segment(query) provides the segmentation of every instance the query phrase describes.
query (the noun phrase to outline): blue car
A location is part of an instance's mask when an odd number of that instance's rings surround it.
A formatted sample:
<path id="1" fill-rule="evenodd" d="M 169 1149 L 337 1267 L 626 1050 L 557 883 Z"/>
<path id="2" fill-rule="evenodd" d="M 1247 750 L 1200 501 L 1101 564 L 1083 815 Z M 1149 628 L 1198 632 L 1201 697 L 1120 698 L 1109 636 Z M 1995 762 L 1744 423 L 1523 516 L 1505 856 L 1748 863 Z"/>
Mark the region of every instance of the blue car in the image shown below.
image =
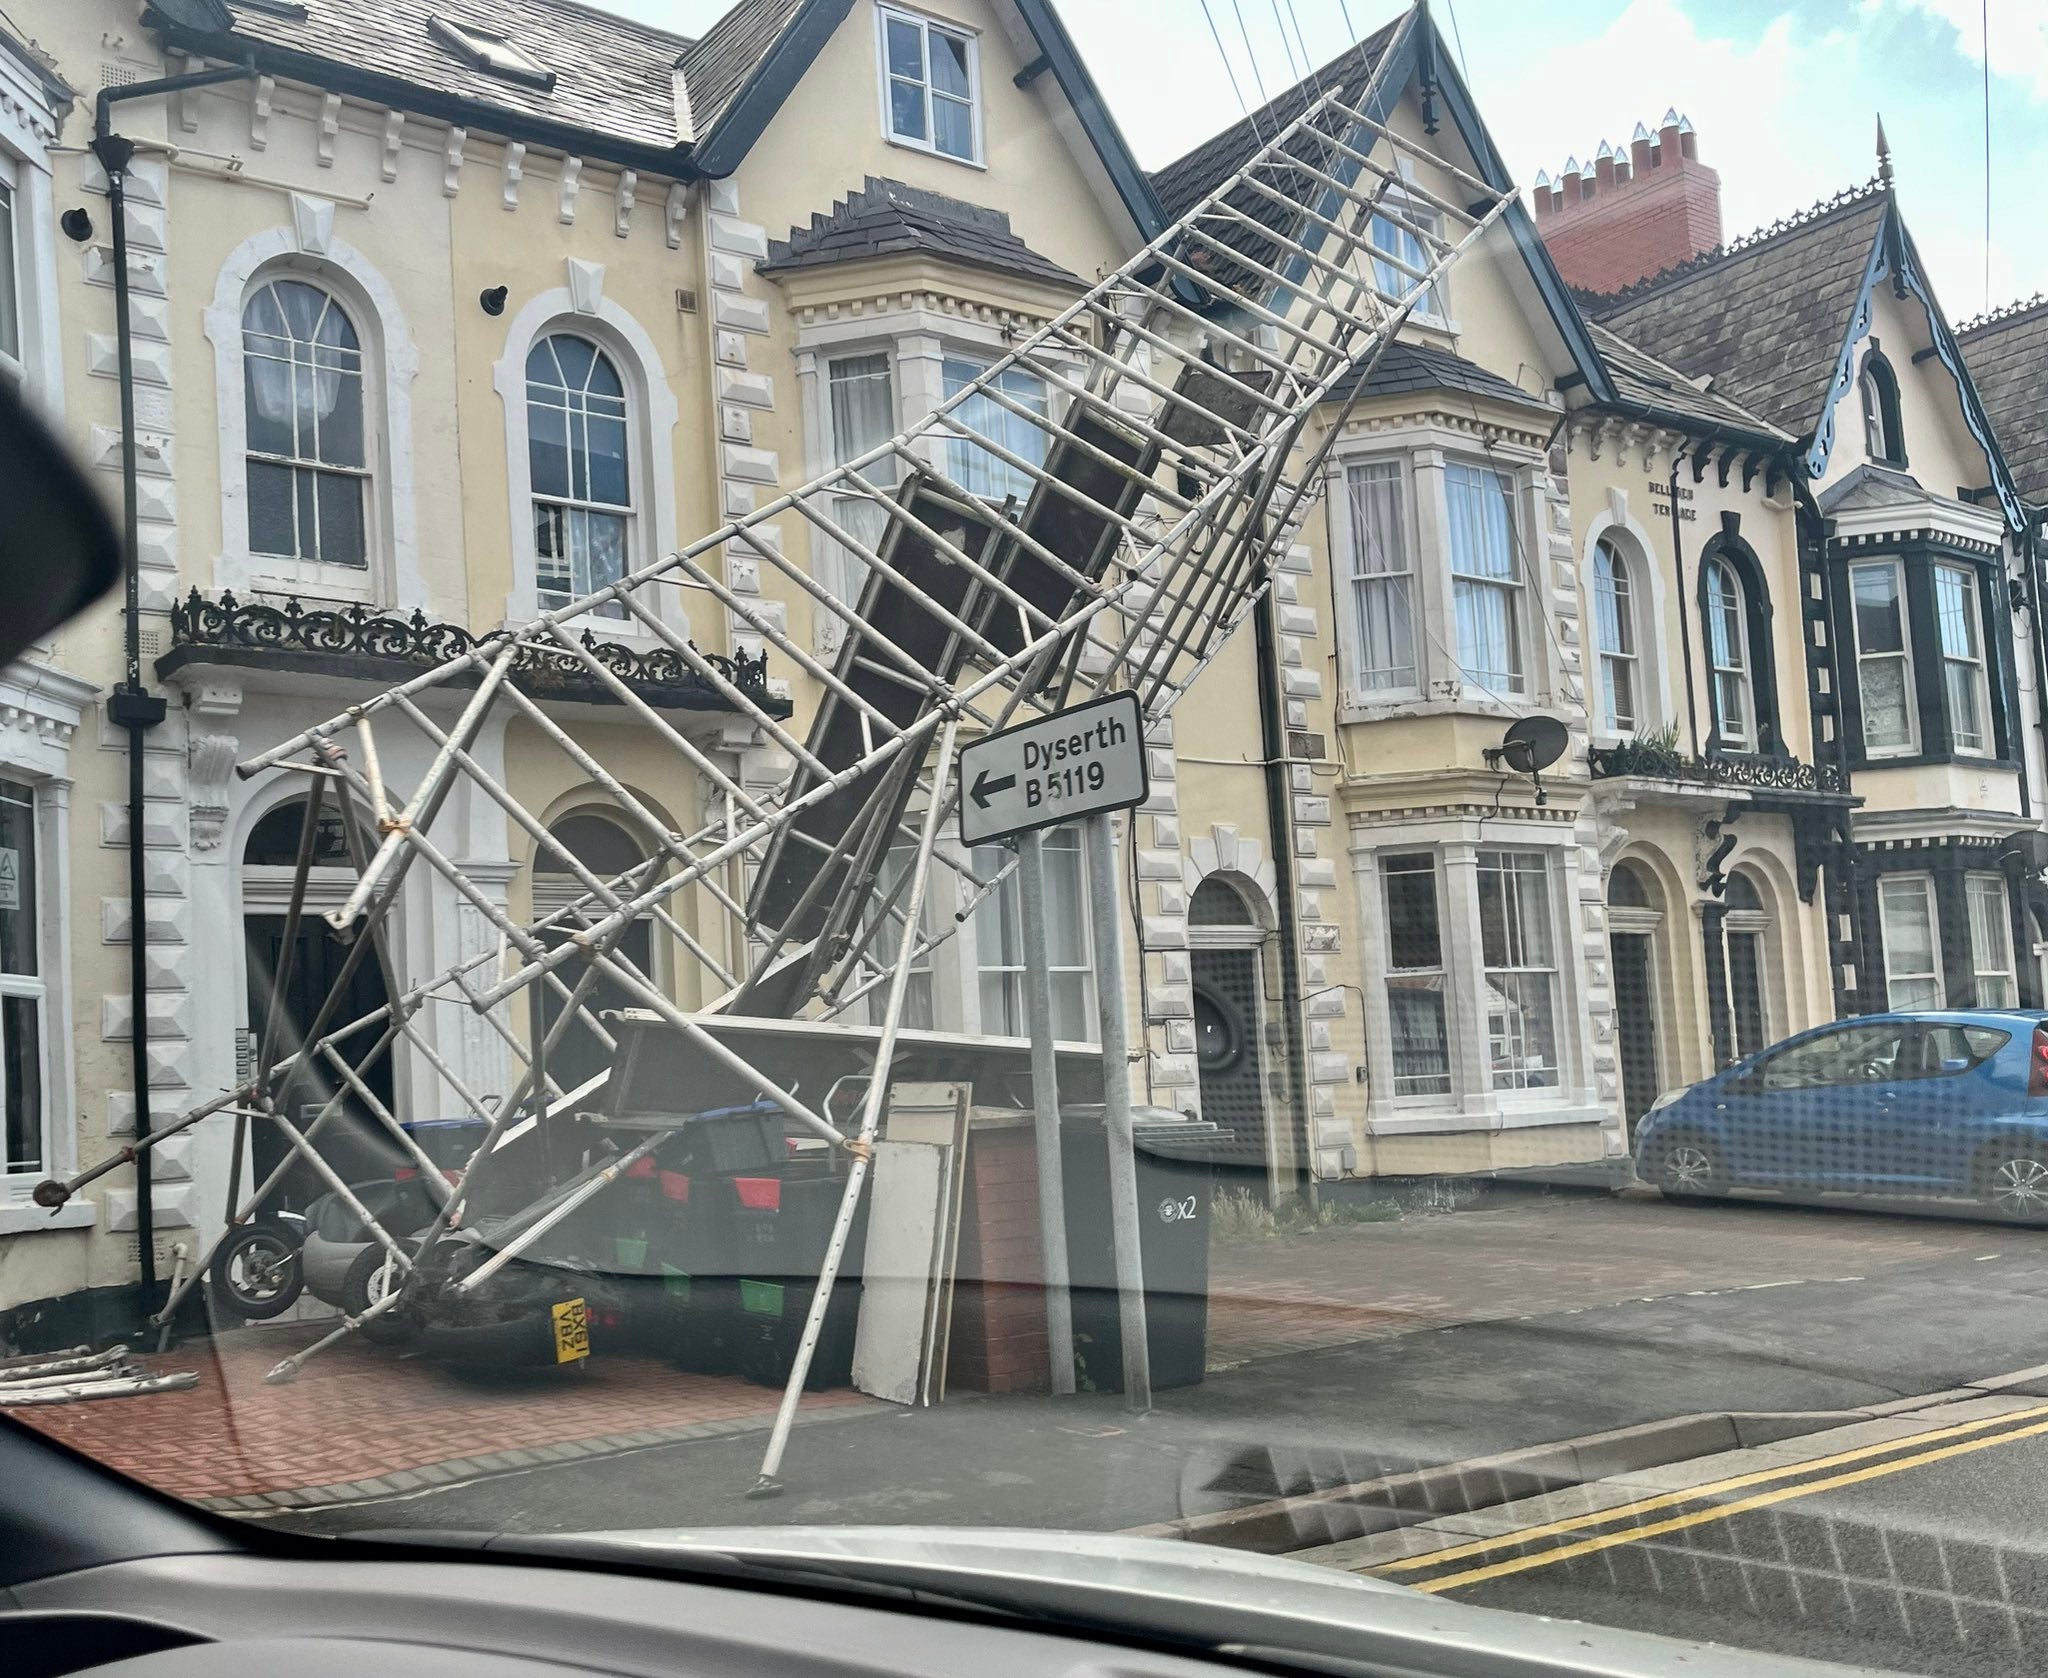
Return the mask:
<path id="1" fill-rule="evenodd" d="M 1636 1142 L 1636 1172 L 1670 1199 L 1704 1199 L 1738 1188 L 1973 1198 L 2009 1222 L 2048 1223 L 2048 1013 L 2012 1009 L 1866 1015 L 1792 1037 L 1701 1082 L 1661 1098 L 1640 1124 Z"/>

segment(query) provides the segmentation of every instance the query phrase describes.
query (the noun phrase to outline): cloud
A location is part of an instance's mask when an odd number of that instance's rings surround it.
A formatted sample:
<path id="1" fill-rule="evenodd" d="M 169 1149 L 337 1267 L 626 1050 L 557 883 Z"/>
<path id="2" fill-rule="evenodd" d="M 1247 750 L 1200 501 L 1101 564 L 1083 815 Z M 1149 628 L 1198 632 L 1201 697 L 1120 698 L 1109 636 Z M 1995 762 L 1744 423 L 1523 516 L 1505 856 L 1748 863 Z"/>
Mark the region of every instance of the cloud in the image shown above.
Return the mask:
<path id="1" fill-rule="evenodd" d="M 1956 32 L 1956 50 L 1974 66 L 1984 64 L 1987 23 L 1992 77 L 2021 85 L 2033 103 L 2048 103 L 2048 9 L 2037 0 L 1992 0 L 1987 9 L 1977 0 L 1866 0 L 1865 11 L 1921 13 L 1947 25 Z"/>

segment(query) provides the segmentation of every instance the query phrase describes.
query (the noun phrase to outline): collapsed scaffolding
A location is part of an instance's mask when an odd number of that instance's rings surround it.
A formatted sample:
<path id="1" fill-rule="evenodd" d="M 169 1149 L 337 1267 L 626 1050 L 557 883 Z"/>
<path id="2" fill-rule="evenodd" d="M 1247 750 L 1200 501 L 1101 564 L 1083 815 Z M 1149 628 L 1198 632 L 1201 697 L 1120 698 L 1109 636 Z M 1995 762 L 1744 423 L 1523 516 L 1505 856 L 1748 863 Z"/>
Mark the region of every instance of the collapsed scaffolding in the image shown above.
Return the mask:
<path id="1" fill-rule="evenodd" d="M 1408 316 L 1512 199 L 1392 131 L 1383 68 L 1360 89 L 1320 92 L 1170 228 L 911 429 L 652 564 L 401 684 L 238 766 L 244 776 L 284 771 L 309 783 L 284 940 L 248 1081 L 35 1198 L 47 1207 L 215 1113 L 235 1118 L 230 1222 L 155 1319 L 168 1324 L 220 1245 L 254 1218 L 300 1161 L 357 1216 L 385 1257 L 375 1301 L 272 1371 L 273 1380 L 383 1317 L 459 1306 L 674 1133 L 659 1127 L 596 1152 L 575 1120 L 624 1098 L 605 1071 L 566 1089 L 548 1070 L 573 1028 L 617 1055 L 620 998 L 687 1048 L 706 1085 L 773 1108 L 849 1160 L 842 1201 L 763 1473 L 773 1475 L 823 1318 L 904 1044 L 909 977 L 1018 863 L 980 875 L 938 844 L 959 797 L 958 750 L 964 739 L 1111 692 L 1135 693 L 1148 724 L 1164 719 L 1251 612 L 1298 527 L 1342 419 Z M 504 718 L 521 719 L 567 759 L 652 854 L 615 876 L 594 872 L 480 760 L 479 735 Z M 514 675 L 535 660 L 585 675 L 712 796 L 694 831 L 677 831 Z M 629 624 L 712 692 L 791 768 L 773 795 L 756 791 L 611 668 L 593 632 Z M 495 806 L 543 865 L 572 879 L 570 903 L 520 920 L 454 860 L 435 827 L 457 786 Z M 352 945 L 301 1040 L 286 1043 L 283 1004 L 324 800 L 338 809 L 354 879 L 327 923 Z M 367 1115 L 412 1161 L 434 1204 L 424 1234 L 385 1227 L 318 1148 L 323 1130 L 345 1106 Z M 408 875 L 422 867 L 492 927 L 497 944 L 418 983 L 401 983 L 388 924 Z M 411 1053 L 484 1131 L 472 1168 L 452 1185 L 369 1082 L 371 1067 Z M 684 594 L 717 602 L 738 637 L 788 661 L 820 695 L 809 729 L 678 628 Z M 421 1011 L 450 1002 L 479 1016 L 510 1060 L 514 1084 L 500 1100 L 476 1093 L 437 1045 Z M 843 1048 L 822 1100 L 799 1090 L 786 1039 L 742 1027 L 748 1020 L 803 1022 L 802 1043 Z M 777 534 L 792 515 L 862 583 L 836 593 Z M 799 641 L 763 583 L 838 630 L 829 659 Z M 279 1097 L 295 1076 L 317 1067 L 334 1082 L 311 1122 L 294 1122 Z M 288 1146 L 282 1162 L 242 1194 L 249 1126 L 268 1125 Z M 961 877 L 963 908 L 947 927 L 927 927 L 924 906 L 934 866 Z M 409 789 L 393 788 L 382 769 L 408 732 L 429 765 Z M 356 970 L 374 961 L 388 1001 L 343 1018 Z M 652 925 L 660 956 L 636 962 L 622 944 L 634 925 Z M 523 1185 L 509 1206 L 477 1212 L 495 1180 Z M 1104 1060 L 1105 1089 L 1126 1071 Z"/>

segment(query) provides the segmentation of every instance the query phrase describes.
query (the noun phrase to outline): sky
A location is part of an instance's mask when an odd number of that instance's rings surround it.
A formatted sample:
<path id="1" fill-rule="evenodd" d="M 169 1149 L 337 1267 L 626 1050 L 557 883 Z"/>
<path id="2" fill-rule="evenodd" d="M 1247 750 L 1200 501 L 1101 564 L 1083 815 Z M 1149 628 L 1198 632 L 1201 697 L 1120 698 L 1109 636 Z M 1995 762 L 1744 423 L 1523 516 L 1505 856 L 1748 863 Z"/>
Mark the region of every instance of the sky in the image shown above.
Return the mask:
<path id="1" fill-rule="evenodd" d="M 1720 173 L 1725 234 L 1733 238 L 1875 174 L 1875 120 L 1882 114 L 1905 215 L 1951 322 L 2048 287 L 2048 0 L 1433 0 L 1438 25 L 1452 42 L 1482 114 L 1516 178 L 1526 186 L 1542 168 L 1556 176 L 1570 155 L 1588 164 L 1603 138 L 1622 149 L 1640 120 L 1654 131 L 1667 107 L 1691 118 L 1702 159 Z M 1320 64 L 1403 9 L 1397 0 L 1206 0 L 1150 0 L 1061 0 L 1060 10 L 1141 164 L 1155 169 L 1254 105 L 1298 78 L 1306 58 Z M 727 0 L 597 0 L 609 8 L 682 33 L 699 33 L 727 7 Z M 1990 239 L 1986 242 L 1986 34 L 1989 43 Z"/>

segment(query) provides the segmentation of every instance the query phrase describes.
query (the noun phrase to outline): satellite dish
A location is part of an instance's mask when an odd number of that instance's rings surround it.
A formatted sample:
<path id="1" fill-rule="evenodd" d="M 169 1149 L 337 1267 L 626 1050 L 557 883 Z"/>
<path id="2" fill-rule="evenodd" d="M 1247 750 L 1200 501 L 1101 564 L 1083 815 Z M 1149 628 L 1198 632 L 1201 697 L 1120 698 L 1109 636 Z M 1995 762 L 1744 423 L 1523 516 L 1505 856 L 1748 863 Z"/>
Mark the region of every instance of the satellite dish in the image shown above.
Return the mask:
<path id="1" fill-rule="evenodd" d="M 1549 767 L 1562 757 L 1569 745 L 1570 735 L 1565 724 L 1549 716 L 1535 715 L 1518 720 L 1507 730 L 1497 754 L 1499 762 L 1511 771 L 1534 775 Z"/>

